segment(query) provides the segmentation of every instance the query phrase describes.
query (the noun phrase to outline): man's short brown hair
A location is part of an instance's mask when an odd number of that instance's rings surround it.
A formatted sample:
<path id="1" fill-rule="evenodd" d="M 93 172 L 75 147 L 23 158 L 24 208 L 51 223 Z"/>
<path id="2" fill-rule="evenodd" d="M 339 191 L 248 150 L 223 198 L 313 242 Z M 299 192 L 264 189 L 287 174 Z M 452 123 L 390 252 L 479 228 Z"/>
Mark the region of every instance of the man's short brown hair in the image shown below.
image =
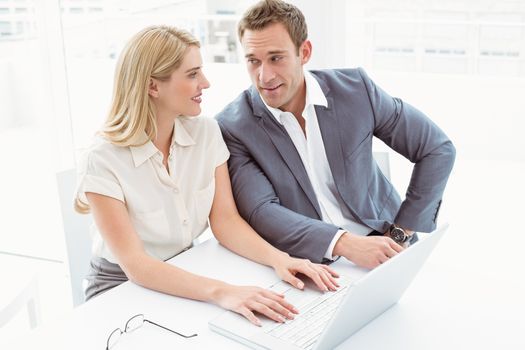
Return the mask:
<path id="1" fill-rule="evenodd" d="M 261 30 L 274 23 L 283 23 L 294 44 L 298 54 L 300 47 L 307 38 L 307 25 L 303 14 L 297 7 L 293 5 L 280 0 L 262 0 L 248 9 L 244 14 L 238 25 L 238 32 L 239 40 L 242 40 L 245 30 Z"/>

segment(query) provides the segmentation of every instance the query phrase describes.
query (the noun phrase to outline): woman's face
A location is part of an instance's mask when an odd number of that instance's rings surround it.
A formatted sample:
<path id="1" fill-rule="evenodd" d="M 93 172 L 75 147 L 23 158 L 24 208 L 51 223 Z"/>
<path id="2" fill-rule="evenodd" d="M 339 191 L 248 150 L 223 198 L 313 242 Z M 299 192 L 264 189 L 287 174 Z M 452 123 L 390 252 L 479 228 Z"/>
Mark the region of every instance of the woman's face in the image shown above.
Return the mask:
<path id="1" fill-rule="evenodd" d="M 157 115 L 179 116 L 181 115 L 188 116 L 198 116 L 201 112 L 200 104 L 202 100 L 202 90 L 207 89 L 210 85 L 202 71 L 202 60 L 198 46 L 191 45 L 187 50 L 180 67 L 173 72 L 168 80 L 162 81 L 154 79 L 154 83 L 157 87 L 157 96 L 151 94 L 157 109 Z"/>

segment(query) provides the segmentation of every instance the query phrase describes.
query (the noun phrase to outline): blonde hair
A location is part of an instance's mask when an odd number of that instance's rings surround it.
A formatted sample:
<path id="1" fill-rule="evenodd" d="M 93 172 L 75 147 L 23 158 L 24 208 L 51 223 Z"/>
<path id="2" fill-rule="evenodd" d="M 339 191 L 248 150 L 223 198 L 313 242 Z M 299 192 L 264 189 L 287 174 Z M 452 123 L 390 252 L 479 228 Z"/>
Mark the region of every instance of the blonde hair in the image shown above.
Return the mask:
<path id="1" fill-rule="evenodd" d="M 153 105 L 148 94 L 149 84 L 151 77 L 162 81 L 168 80 L 172 72 L 180 66 L 187 48 L 192 45 L 200 47 L 199 42 L 187 31 L 168 26 L 150 26 L 136 34 L 127 44 L 120 56 L 115 73 L 112 103 L 108 116 L 101 133 L 106 138 L 113 144 L 121 146 L 138 146 L 156 138 L 157 130 Z M 144 131 L 148 139 L 140 139 Z"/>
<path id="2" fill-rule="evenodd" d="M 163 81 L 169 80 L 170 76 L 181 64 L 188 47 L 193 46 L 200 47 L 199 41 L 187 31 L 170 26 L 160 25 L 147 27 L 131 38 L 120 55 L 116 68 L 114 79 L 114 87 L 111 106 L 105 123 L 99 133 L 111 143 L 120 146 L 139 146 L 155 139 L 157 134 L 157 127 L 153 105 L 148 93 L 149 85 L 151 77 Z M 76 198 L 74 206 L 76 211 L 80 213 L 89 213 L 89 206 Z"/>
<path id="3" fill-rule="evenodd" d="M 280 0 L 262 0 L 251 7 L 245 12 L 238 25 L 238 37 L 241 42 L 246 29 L 256 31 L 261 30 L 272 24 L 277 23 L 283 24 L 295 46 L 298 55 L 301 46 L 307 38 L 308 32 L 305 18 L 301 11 L 295 6 Z"/>

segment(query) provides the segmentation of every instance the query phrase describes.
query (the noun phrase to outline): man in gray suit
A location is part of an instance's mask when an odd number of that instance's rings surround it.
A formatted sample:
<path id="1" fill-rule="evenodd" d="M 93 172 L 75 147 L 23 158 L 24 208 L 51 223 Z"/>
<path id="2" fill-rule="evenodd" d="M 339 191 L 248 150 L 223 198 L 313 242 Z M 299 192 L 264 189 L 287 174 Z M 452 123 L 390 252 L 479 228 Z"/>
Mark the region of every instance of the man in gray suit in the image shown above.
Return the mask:
<path id="1" fill-rule="evenodd" d="M 435 229 L 442 196 L 455 158 L 455 149 L 448 137 L 424 114 L 401 100 L 390 96 L 376 85 L 362 69 L 304 70 L 302 66 L 309 61 L 312 51 L 303 14 L 293 5 L 277 0 L 266 0 L 256 4 L 245 13 L 238 26 L 238 32 L 253 85 L 216 116 L 230 152 L 229 167 L 233 190 L 240 213 L 259 234 L 272 244 L 292 255 L 311 259 L 316 262 L 328 261 L 340 255 L 363 267 L 373 268 L 400 252 L 416 237 L 414 231 L 430 232 Z M 411 180 L 403 202 L 391 184 L 382 174 L 372 156 L 372 137 L 377 137 L 414 164 Z"/>

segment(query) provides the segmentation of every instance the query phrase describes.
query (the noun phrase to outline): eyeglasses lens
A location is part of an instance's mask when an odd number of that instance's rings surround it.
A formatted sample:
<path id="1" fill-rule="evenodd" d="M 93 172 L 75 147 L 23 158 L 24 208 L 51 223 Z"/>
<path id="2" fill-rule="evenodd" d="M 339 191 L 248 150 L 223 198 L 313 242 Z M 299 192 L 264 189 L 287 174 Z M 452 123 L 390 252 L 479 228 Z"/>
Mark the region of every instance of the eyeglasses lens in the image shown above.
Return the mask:
<path id="1" fill-rule="evenodd" d="M 133 317 L 126 323 L 125 332 L 129 333 L 134 331 L 142 326 L 144 322 L 144 315 L 140 314 Z"/>
<path id="2" fill-rule="evenodd" d="M 112 348 L 119 340 L 122 334 L 122 331 L 119 329 L 115 329 L 110 335 L 108 338 L 107 343 L 107 348 L 108 350 Z"/>

